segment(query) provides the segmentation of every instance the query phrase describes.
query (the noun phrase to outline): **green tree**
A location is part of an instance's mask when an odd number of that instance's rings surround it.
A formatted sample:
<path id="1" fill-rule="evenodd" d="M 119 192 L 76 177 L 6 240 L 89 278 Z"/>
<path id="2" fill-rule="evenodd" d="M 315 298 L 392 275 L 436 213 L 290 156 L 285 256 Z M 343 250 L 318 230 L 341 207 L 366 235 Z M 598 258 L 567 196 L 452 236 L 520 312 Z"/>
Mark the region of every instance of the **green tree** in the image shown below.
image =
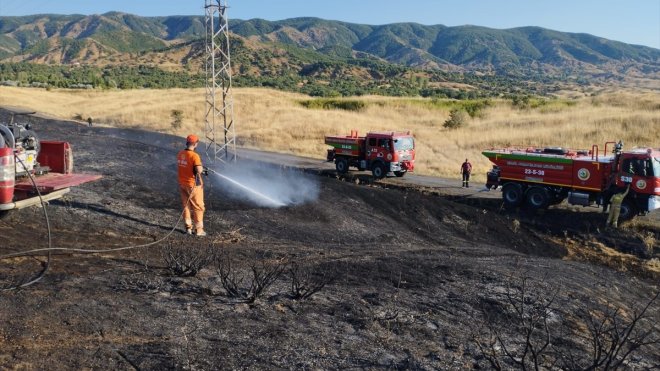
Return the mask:
<path id="1" fill-rule="evenodd" d="M 466 126 L 469 118 L 468 114 L 465 110 L 456 108 L 451 110 L 449 119 L 444 122 L 443 127 L 450 129 L 455 129 Z"/>

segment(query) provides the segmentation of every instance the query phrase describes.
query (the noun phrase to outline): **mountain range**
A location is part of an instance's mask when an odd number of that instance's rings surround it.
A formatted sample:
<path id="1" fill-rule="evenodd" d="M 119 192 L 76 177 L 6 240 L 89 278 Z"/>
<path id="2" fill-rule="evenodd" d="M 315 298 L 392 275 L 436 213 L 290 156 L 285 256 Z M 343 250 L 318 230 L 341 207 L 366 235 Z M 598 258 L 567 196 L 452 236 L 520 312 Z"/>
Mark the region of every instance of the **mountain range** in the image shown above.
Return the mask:
<path id="1" fill-rule="evenodd" d="M 230 28 L 238 54 L 245 53 L 234 65 L 238 74 L 261 75 L 292 68 L 299 72 L 319 60 L 358 60 L 401 65 L 421 71 L 469 72 L 490 75 L 507 75 L 527 77 L 543 76 L 623 82 L 660 81 L 660 49 L 614 41 L 583 33 L 567 33 L 536 27 L 497 29 L 469 25 L 453 27 L 404 23 L 373 26 L 312 18 L 296 18 L 279 21 L 253 20 L 231 20 Z M 36 15 L 17 17 L 0 17 L 0 62 L 30 62 L 48 64 L 87 64 L 98 65 L 149 64 L 168 70 L 200 70 L 203 59 L 204 16 L 143 17 L 119 12 L 111 12 L 101 15 Z M 369 74 L 369 68 L 351 68 L 351 75 Z"/>

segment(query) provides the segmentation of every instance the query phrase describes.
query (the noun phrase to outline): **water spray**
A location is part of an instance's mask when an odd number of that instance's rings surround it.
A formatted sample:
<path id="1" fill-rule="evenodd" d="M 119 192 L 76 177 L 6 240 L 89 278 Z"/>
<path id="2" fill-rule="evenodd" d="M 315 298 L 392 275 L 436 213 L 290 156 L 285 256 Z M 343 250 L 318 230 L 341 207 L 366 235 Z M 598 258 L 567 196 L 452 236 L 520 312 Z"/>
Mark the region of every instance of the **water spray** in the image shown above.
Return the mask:
<path id="1" fill-rule="evenodd" d="M 249 192 L 254 195 L 255 195 L 271 204 L 272 206 L 277 207 L 283 207 L 287 205 L 279 201 L 275 200 L 260 192 L 242 184 L 235 180 L 231 178 L 217 172 L 209 168 L 205 168 L 210 172 L 228 181 L 244 190 Z"/>

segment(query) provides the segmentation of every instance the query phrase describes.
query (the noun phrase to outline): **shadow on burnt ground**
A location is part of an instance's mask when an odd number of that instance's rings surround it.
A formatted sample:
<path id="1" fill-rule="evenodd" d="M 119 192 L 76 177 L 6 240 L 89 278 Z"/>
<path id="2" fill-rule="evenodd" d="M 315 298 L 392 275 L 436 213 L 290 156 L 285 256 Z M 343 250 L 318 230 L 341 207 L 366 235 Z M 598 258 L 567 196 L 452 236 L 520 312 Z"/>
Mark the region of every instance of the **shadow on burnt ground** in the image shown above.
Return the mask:
<path id="1" fill-rule="evenodd" d="M 100 205 L 70 200 L 54 200 L 49 202 L 53 205 L 61 206 L 66 208 L 73 209 L 87 210 L 109 217 L 119 219 L 138 224 L 141 224 L 147 227 L 155 227 L 163 231 L 168 232 L 172 229 L 172 225 L 163 225 L 150 222 L 143 219 L 120 213 L 108 209 Z"/>

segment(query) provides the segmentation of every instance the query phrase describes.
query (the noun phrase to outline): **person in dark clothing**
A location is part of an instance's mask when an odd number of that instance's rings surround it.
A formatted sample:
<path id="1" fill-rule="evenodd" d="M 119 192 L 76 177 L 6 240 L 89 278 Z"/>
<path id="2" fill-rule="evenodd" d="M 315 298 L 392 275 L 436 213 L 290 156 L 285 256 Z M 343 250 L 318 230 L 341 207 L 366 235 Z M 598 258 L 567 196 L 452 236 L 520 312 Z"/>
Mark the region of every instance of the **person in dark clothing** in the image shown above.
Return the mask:
<path id="1" fill-rule="evenodd" d="M 92 117 L 88 117 L 87 121 L 88 123 L 88 127 L 92 127 L 93 125 L 93 121 Z"/>
<path id="2" fill-rule="evenodd" d="M 468 159 L 465 159 L 465 162 L 462 164 L 461 169 L 462 179 L 463 183 L 462 187 L 467 188 L 469 187 L 469 180 L 472 168 L 472 166 Z"/>

